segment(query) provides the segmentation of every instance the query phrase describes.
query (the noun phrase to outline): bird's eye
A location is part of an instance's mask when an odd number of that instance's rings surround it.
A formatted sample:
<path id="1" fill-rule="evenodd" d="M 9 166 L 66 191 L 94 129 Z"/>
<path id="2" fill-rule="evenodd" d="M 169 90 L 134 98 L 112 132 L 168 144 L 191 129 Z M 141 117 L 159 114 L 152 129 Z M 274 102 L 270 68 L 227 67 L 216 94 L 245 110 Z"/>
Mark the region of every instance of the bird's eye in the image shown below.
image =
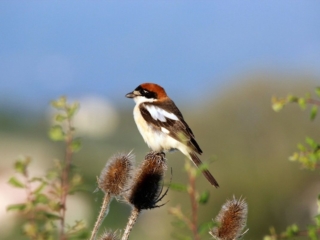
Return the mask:
<path id="1" fill-rule="evenodd" d="M 146 90 L 145 90 L 142 91 L 146 94 L 150 92 Z"/>

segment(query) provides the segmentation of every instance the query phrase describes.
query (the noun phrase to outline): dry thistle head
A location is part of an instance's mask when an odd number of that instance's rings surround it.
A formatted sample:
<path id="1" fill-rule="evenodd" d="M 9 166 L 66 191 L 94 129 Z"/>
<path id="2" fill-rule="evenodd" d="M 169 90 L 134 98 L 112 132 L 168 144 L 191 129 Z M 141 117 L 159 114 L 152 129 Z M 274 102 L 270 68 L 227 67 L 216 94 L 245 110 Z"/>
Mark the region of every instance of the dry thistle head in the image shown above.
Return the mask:
<path id="1" fill-rule="evenodd" d="M 120 240 L 119 236 L 115 233 L 117 232 L 107 231 L 105 231 L 99 238 L 99 240 Z"/>
<path id="2" fill-rule="evenodd" d="M 139 210 L 156 208 L 161 206 L 156 205 L 166 194 L 168 190 L 163 194 L 161 195 L 162 190 L 162 186 L 161 182 L 163 179 L 164 173 L 167 168 L 166 161 L 164 153 L 155 152 L 151 152 L 146 155 L 144 160 L 133 180 L 133 185 L 131 190 L 127 198 L 128 202 L 132 204 L 135 208 Z"/>
<path id="3" fill-rule="evenodd" d="M 234 196 L 232 200 L 228 200 L 222 207 L 220 211 L 215 220 L 218 224 L 218 226 L 213 228 L 209 233 L 214 239 L 219 240 L 233 240 L 240 239 L 248 230 L 242 233 L 243 230 L 246 225 L 248 207 L 244 199 L 236 199 Z"/>
<path id="4" fill-rule="evenodd" d="M 127 187 L 132 177 L 134 155 L 130 153 L 128 154 L 119 153 L 112 156 L 108 161 L 106 165 L 102 171 L 98 180 L 98 185 L 101 190 L 106 194 L 117 196 L 123 193 L 123 192 Z"/>

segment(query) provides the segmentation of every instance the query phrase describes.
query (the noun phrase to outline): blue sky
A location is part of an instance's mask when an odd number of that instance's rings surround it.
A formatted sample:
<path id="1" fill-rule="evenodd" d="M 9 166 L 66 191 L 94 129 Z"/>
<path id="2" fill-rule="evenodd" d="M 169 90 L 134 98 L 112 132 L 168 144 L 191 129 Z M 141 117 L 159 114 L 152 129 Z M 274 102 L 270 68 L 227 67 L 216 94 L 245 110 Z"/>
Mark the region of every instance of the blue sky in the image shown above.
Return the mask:
<path id="1" fill-rule="evenodd" d="M 320 1 L 279 1 L 275 0 L 254 2 L 249 1 L 75 1 L 0 1 L 0 99 L 3 103 L 8 102 L 18 105 L 30 104 L 45 105 L 49 100 L 64 94 L 75 97 L 86 95 L 100 95 L 120 103 L 125 102 L 124 95 L 143 82 L 156 82 L 165 87 L 169 93 L 182 97 L 191 92 L 197 97 L 210 88 L 218 92 L 222 85 L 231 84 L 231 76 L 261 68 L 267 68 L 288 71 L 311 71 L 319 75 L 320 49 Z"/>

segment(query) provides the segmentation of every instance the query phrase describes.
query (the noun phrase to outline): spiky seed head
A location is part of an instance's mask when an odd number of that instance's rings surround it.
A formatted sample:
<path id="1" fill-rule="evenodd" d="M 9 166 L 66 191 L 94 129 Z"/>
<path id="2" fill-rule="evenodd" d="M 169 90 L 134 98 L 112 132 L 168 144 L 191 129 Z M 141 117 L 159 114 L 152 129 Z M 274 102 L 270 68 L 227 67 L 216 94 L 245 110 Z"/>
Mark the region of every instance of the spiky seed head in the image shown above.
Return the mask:
<path id="1" fill-rule="evenodd" d="M 144 160 L 133 179 L 133 183 L 132 188 L 127 197 L 128 202 L 132 204 L 136 209 L 141 210 L 146 209 L 150 209 L 158 207 L 156 204 L 161 200 L 163 196 L 161 196 L 162 184 L 164 173 L 167 168 L 166 161 L 164 153 L 155 152 L 151 152 L 146 155 Z"/>
<path id="2" fill-rule="evenodd" d="M 114 155 L 110 158 L 102 171 L 98 180 L 98 186 L 105 194 L 109 194 L 114 196 L 118 196 L 122 194 L 124 190 L 128 188 L 128 185 L 132 177 L 133 163 L 134 159 L 134 155 L 130 152 L 129 154 L 119 153 Z"/>
<path id="3" fill-rule="evenodd" d="M 119 235 L 118 237 L 118 233 L 117 235 L 116 232 L 109 231 L 105 231 L 99 238 L 99 240 L 120 240 Z"/>
<path id="4" fill-rule="evenodd" d="M 246 231 L 244 233 L 242 232 L 245 226 L 246 226 L 247 214 L 248 209 L 247 204 L 244 199 L 240 198 L 237 200 L 234 196 L 232 200 L 228 200 L 222 207 L 220 211 L 215 220 L 218 225 L 219 226 L 215 227 L 209 232 L 214 239 L 219 240 L 235 240 L 241 238 Z"/>

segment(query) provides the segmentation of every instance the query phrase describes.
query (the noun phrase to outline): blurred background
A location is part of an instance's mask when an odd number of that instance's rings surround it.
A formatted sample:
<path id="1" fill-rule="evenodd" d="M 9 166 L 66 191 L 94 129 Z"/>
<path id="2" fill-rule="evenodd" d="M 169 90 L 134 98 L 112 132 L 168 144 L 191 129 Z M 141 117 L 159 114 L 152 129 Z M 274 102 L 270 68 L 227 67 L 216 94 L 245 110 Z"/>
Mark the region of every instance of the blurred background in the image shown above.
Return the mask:
<path id="1" fill-rule="evenodd" d="M 148 151 L 135 125 L 132 114 L 134 103 L 123 96 L 144 82 L 154 82 L 162 85 L 183 113 L 204 153 L 202 160 L 216 159 L 209 167 L 222 188 L 213 189 L 201 175 L 198 181 L 198 190 L 210 190 L 211 197 L 208 204 L 200 208 L 200 222 L 208 222 L 216 216 L 223 203 L 234 195 L 247 199 L 249 209 L 246 239 L 262 239 L 272 225 L 278 231 L 283 231 L 287 225 L 295 223 L 304 228 L 311 223 L 317 209 L 316 199 L 320 188 L 318 173 L 301 170 L 298 164 L 289 162 L 288 157 L 296 150 L 296 144 L 309 136 L 319 141 L 319 118 L 310 123 L 307 112 L 301 112 L 298 106 L 289 106 L 280 113 L 272 112 L 271 105 L 271 96 L 284 96 L 289 93 L 302 95 L 320 85 L 320 2 L 312 1 L 220 1 L 74 1 L 0 1 L 0 223 L 1 239 L 22 239 L 17 215 L 6 211 L 7 205 L 24 201 L 26 196 L 22 190 L 11 188 L 6 182 L 14 174 L 13 163 L 21 153 L 32 157 L 31 174 L 42 175 L 46 169 L 51 167 L 54 159 L 63 157 L 62 145 L 49 141 L 47 134 L 50 123 L 50 101 L 64 95 L 73 100 L 79 101 L 81 105 L 76 125 L 83 140 L 83 147 L 74 160 L 84 176 L 88 192 L 72 196 L 69 200 L 68 218 L 70 223 L 76 219 L 84 219 L 91 228 L 99 211 L 102 194 L 92 193 L 96 188 L 96 178 L 110 156 L 120 151 L 128 152 L 133 149 L 138 163 Z M 188 212 L 190 208 L 186 194 L 170 191 L 163 201 L 169 201 L 164 207 L 143 213 L 133 231 L 131 239 L 172 239 L 174 217 L 168 214 L 169 207 L 180 205 Z M 125 226 L 130 209 L 123 204 L 114 201 L 102 228 L 121 229 Z M 177 152 L 167 155 L 169 167 L 173 168 L 173 182 L 186 183 L 183 154 Z"/>

